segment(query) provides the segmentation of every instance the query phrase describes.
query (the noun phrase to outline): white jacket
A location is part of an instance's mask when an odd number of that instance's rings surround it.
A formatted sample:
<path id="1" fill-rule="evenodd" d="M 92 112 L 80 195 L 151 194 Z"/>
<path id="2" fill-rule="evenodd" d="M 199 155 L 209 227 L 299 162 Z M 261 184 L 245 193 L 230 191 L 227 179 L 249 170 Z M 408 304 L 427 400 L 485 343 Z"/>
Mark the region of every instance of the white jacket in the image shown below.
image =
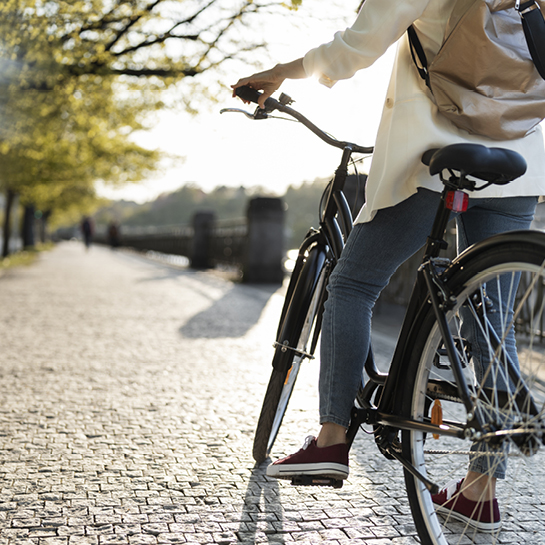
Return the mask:
<path id="1" fill-rule="evenodd" d="M 366 190 L 366 204 L 356 221 L 361 222 L 371 221 L 377 210 L 393 206 L 415 193 L 419 186 L 436 191 L 442 191 L 442 184 L 437 176 L 431 177 L 420 159 L 424 151 L 454 143 L 472 142 L 494 147 L 502 147 L 518 151 L 528 162 L 528 170 L 524 176 L 507 185 L 499 186 L 494 185 L 473 195 L 477 197 L 492 197 L 545 195 L 545 152 L 541 127 L 539 126 L 524 138 L 502 142 L 472 135 L 457 127 L 438 112 L 430 92 L 416 70 L 411 55 L 405 30 L 414 22 L 429 63 L 434 57 L 442 43 L 447 21 L 455 0 L 366 0 L 353 26 L 336 34 L 333 40 L 308 52 L 303 61 L 307 75 L 317 75 L 325 85 L 331 86 L 338 80 L 351 78 L 356 71 L 369 66 L 385 52 L 389 46 L 399 40 L 393 71 L 388 89 Z"/>

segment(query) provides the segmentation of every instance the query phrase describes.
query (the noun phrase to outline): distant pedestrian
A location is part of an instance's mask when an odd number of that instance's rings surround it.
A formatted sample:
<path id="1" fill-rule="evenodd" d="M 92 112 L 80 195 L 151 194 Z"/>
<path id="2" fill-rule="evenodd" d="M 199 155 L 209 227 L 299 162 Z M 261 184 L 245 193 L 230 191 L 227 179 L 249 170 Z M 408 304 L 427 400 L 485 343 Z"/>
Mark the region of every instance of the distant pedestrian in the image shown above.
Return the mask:
<path id="1" fill-rule="evenodd" d="M 81 229 L 84 239 L 84 243 L 87 250 L 89 249 L 92 241 L 93 229 L 93 224 L 91 218 L 87 217 L 83 218 L 81 225 Z"/>

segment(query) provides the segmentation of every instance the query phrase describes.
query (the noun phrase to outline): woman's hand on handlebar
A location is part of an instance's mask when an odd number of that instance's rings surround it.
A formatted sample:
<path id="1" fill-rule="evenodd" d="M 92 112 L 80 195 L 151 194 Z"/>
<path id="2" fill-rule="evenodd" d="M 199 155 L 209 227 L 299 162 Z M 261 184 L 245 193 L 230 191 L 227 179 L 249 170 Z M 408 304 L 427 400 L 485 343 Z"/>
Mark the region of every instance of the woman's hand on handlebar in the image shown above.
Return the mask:
<path id="1" fill-rule="evenodd" d="M 285 79 L 299 79 L 307 77 L 303 67 L 302 58 L 285 64 L 278 64 L 272 69 L 257 73 L 251 76 L 245 78 L 241 78 L 237 83 L 231 86 L 233 90 L 233 96 L 236 96 L 235 89 L 242 86 L 248 86 L 256 90 L 263 91 L 258 102 L 260 108 L 264 108 L 264 103 L 281 85 Z"/>

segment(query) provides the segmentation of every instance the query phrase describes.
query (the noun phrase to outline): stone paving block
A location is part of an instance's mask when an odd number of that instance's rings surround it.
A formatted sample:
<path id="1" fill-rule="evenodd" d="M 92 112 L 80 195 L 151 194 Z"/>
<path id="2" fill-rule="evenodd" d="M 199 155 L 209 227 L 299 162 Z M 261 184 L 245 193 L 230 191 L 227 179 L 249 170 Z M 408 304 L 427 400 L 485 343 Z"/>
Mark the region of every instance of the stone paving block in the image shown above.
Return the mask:
<path id="1" fill-rule="evenodd" d="M 129 536 L 129 543 L 132 545 L 154 545 L 158 542 L 156 537 L 154 536 L 143 534 L 139 534 L 141 535 Z"/>
<path id="2" fill-rule="evenodd" d="M 65 526 L 61 526 L 57 528 L 57 535 L 62 536 L 77 536 L 84 535 L 85 533 L 85 526 L 77 526 L 73 527 Z"/>
<path id="3" fill-rule="evenodd" d="M 391 540 L 391 544 L 394 545 L 418 545 L 421 541 L 414 536 L 404 536 L 402 537 L 396 537 Z"/>
<path id="4" fill-rule="evenodd" d="M 182 533 L 168 533 L 166 534 L 162 534 L 158 536 L 158 543 L 163 544 L 172 544 L 187 543 L 186 536 Z"/>
<path id="5" fill-rule="evenodd" d="M 351 458 L 351 475 L 341 490 L 297 487 L 265 477 L 266 463 L 256 467 L 251 457 L 254 428 L 270 373 L 271 347 L 281 306 L 284 287 L 235 285 L 211 273 L 170 267 L 127 252 L 94 247 L 87 253 L 78 243 L 63 243 L 28 268 L 12 269 L 0 278 L 0 328 L 3 338 L 0 359 L 0 545 L 73 545 L 242 544 L 413 545 L 418 542 L 405 495 L 401 468 L 380 456 L 371 438 L 358 434 Z M 301 369 L 297 387 L 273 451 L 274 458 L 299 449 L 305 435 L 317 429 L 316 362 Z M 525 539 L 534 539 L 532 522 L 545 514 L 540 506 L 529 511 Z M 501 537 L 515 535 L 509 528 Z"/>

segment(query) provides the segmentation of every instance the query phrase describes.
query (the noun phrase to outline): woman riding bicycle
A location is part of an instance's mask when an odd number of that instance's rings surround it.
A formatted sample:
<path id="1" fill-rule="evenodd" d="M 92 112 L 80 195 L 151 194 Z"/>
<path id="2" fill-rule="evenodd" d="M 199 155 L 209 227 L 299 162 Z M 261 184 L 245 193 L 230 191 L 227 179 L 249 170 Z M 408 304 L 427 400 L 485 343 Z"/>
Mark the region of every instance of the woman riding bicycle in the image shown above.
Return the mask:
<path id="1" fill-rule="evenodd" d="M 471 192 L 468 211 L 456 217 L 458 232 L 458 251 L 495 234 L 511 230 L 528 229 L 533 218 L 538 196 L 545 194 L 545 155 L 541 127 L 537 128 L 524 137 L 501 142 L 469 133 L 455 125 L 440 113 L 429 89 L 419 75 L 412 58 L 406 31 L 413 24 L 428 59 L 433 59 L 442 44 L 448 20 L 456 0 L 366 0 L 354 24 L 343 32 L 336 33 L 332 41 L 309 51 L 304 57 L 239 80 L 232 88 L 246 85 L 263 92 L 259 100 L 260 106 L 285 80 L 317 76 L 322 84 L 330 87 L 340 80 L 352 77 L 356 71 L 368 67 L 399 39 L 393 71 L 387 94 L 366 189 L 366 203 L 358 217 L 340 259 L 331 276 L 322 329 L 320 378 L 319 383 L 321 428 L 317 438 L 308 440 L 300 451 L 269 466 L 267 474 L 274 477 L 321 473 L 346 478 L 348 474 L 348 452 L 345 435 L 370 344 L 371 318 L 373 306 L 395 270 L 426 243 L 443 186 L 439 179 L 431 176 L 420 160 L 425 150 L 462 142 L 499 146 L 519 152 L 528 162 L 527 173 L 509 185 L 492 185 L 477 194 Z M 454 509 L 466 523 L 478 528 L 482 522 L 480 513 L 492 512 L 494 529 L 500 526 L 500 516 L 495 495 L 496 480 L 505 478 L 505 462 L 492 467 L 488 456 L 473 456 Z M 438 505 L 450 501 L 452 490 L 444 490 L 433 499 Z M 492 507 L 474 511 L 477 503 Z M 354 107 L 360 107 L 361 97 L 354 97 Z M 478 333 L 473 332 L 473 343 L 479 345 Z M 494 301 L 493 287 L 486 294 Z"/>

